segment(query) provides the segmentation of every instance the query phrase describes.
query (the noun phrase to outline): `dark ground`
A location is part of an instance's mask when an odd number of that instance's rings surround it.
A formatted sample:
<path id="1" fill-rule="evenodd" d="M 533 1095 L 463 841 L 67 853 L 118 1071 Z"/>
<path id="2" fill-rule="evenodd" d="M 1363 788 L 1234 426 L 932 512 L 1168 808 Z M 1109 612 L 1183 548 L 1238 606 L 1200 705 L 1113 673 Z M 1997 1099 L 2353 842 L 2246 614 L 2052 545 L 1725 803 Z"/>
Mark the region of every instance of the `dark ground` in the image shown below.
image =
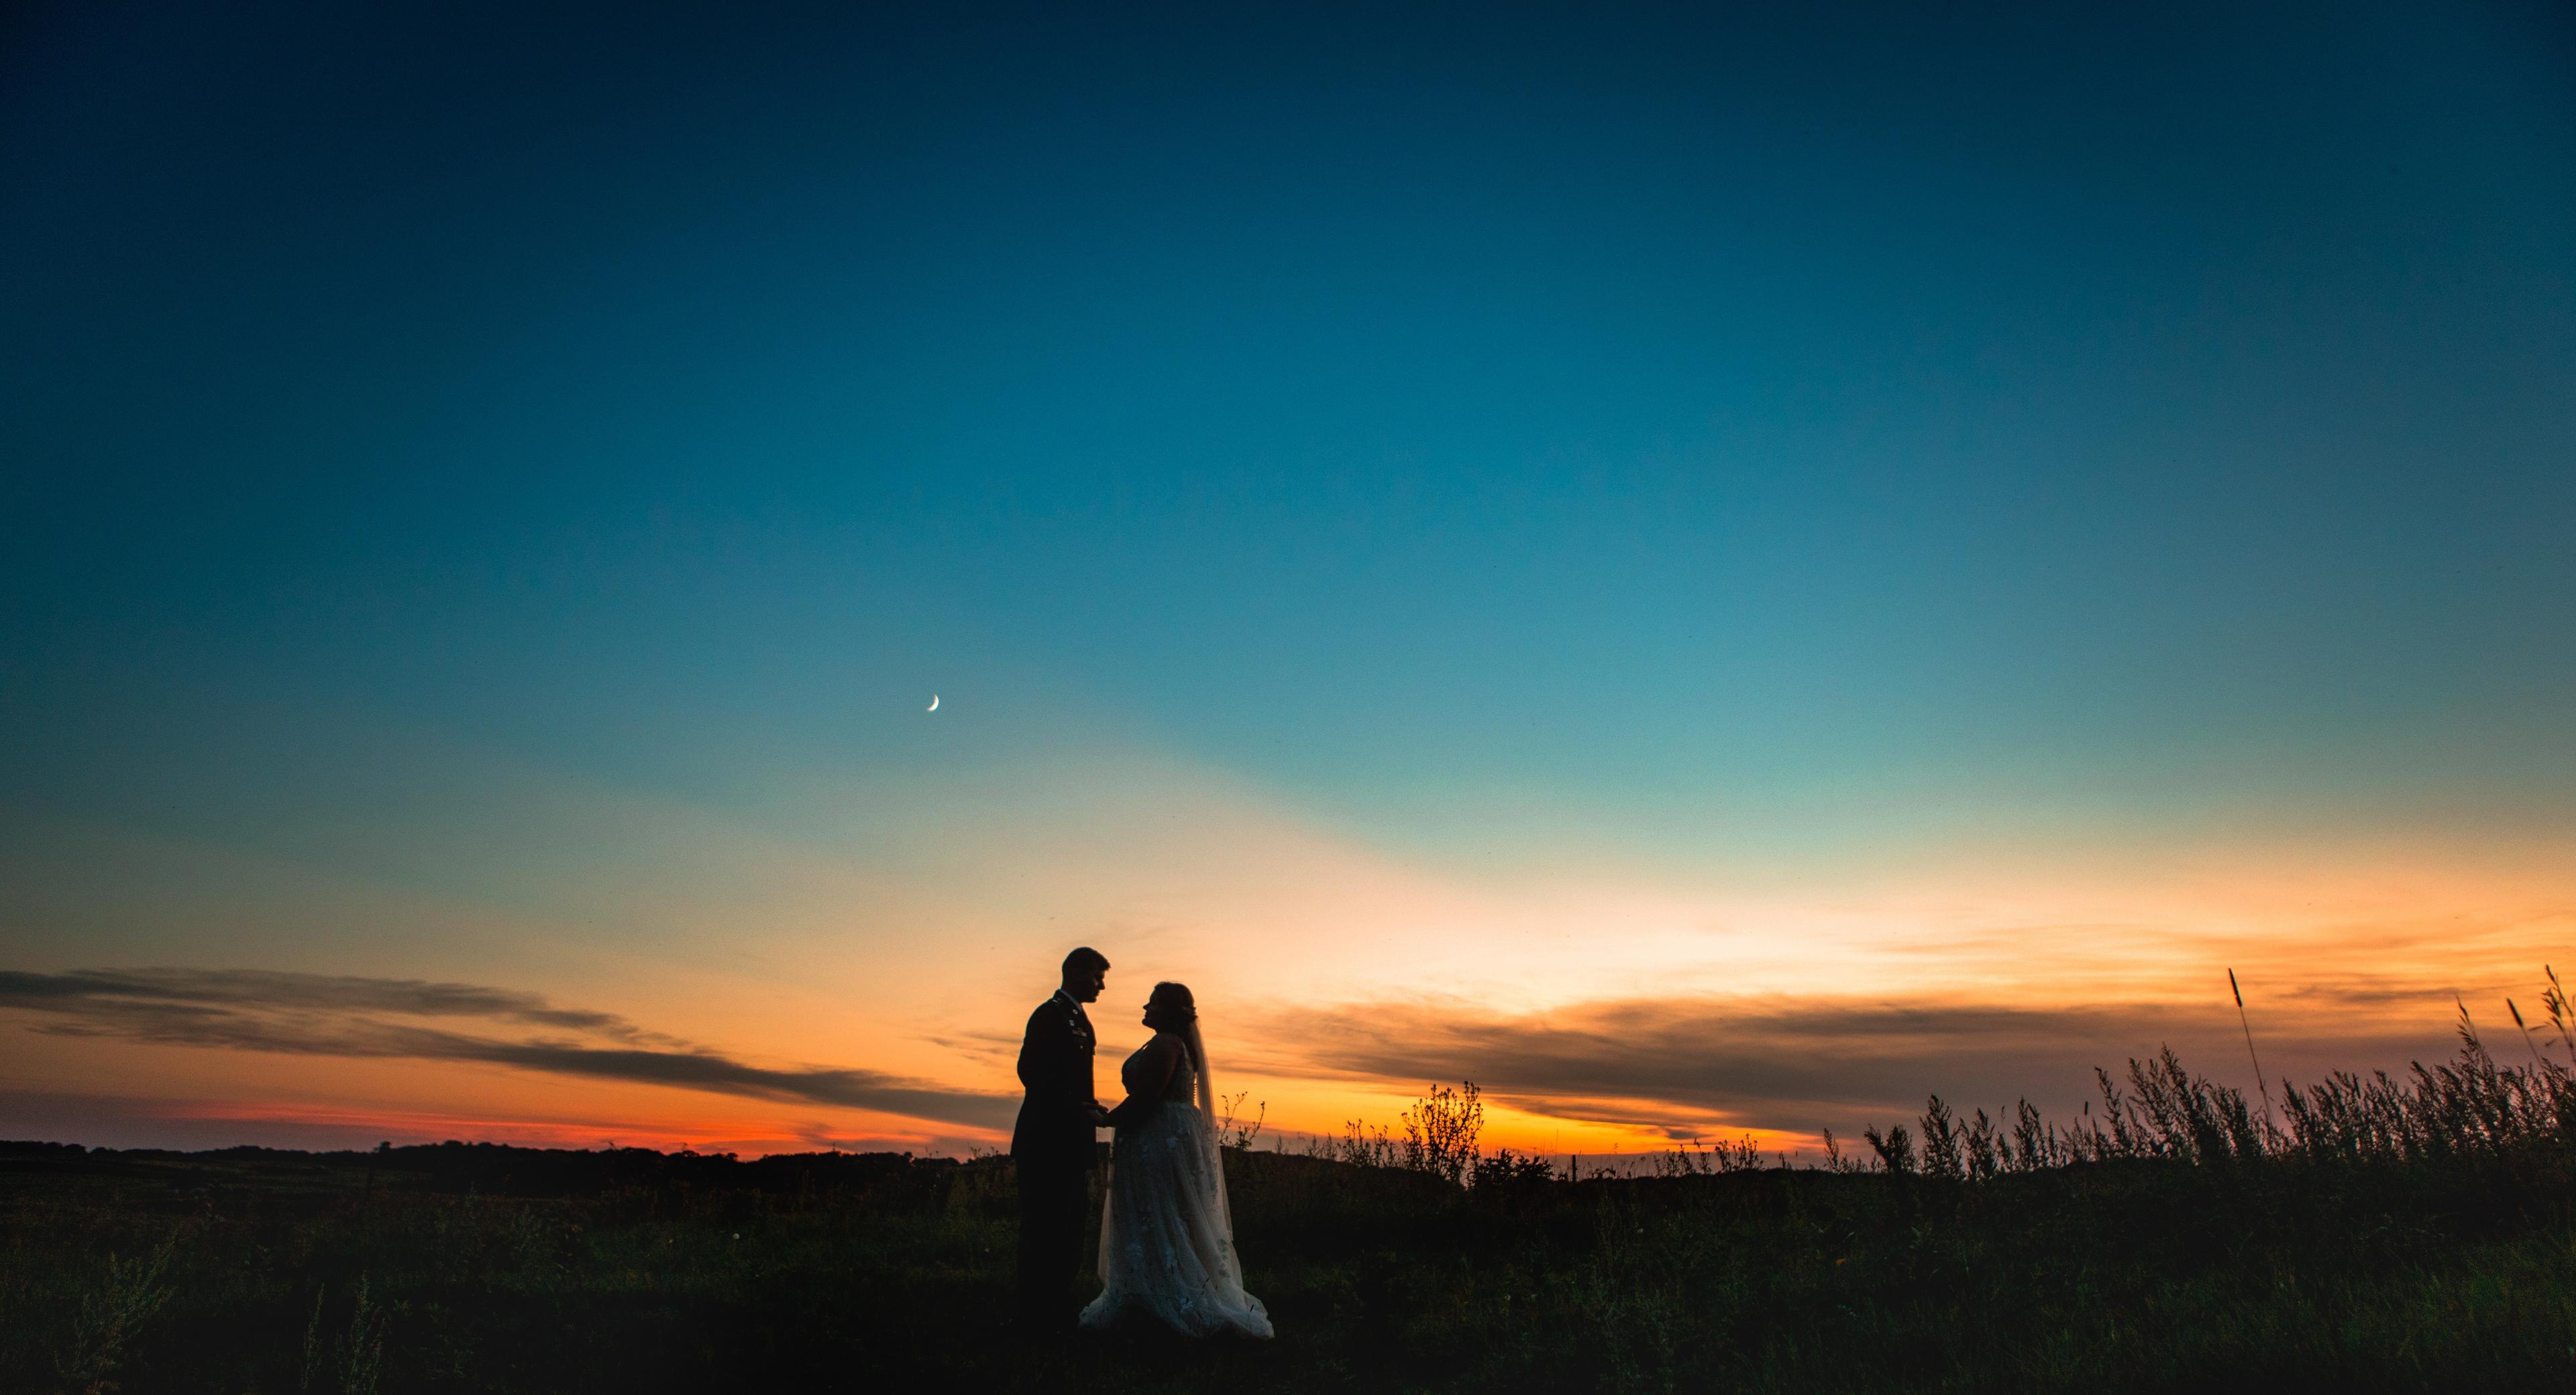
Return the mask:
<path id="1" fill-rule="evenodd" d="M 1415 1173 L 1262 1152 L 1228 1154 L 1240 1250 L 1282 1333 L 1275 1343 L 1184 1346 L 1137 1335 L 1026 1349 L 1008 1326 L 1013 1217 L 1009 1164 L 835 1154 L 761 1160 L 447 1145 L 361 1154 L 111 1152 L 0 1144 L 0 1389 L 249 1392 L 884 1388 L 900 1383 L 980 1390 L 2149 1390 L 2266 1385 L 2276 1389 L 2455 1390 L 2491 1383 L 2564 1389 L 2576 1382 L 2576 1254 L 2566 1149 L 2554 1144 L 2428 1165 L 2095 1161 L 1968 1182 L 1774 1169 L 1705 1176 L 1495 1183 L 1468 1193 Z"/>

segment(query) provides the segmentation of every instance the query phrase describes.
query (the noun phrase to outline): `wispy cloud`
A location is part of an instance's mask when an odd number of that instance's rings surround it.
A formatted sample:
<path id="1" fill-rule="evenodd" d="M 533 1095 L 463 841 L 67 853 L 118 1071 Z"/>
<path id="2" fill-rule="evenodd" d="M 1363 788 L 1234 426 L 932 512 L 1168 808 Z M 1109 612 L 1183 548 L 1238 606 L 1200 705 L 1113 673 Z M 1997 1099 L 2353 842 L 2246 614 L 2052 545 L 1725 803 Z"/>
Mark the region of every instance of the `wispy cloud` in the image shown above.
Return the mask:
<path id="1" fill-rule="evenodd" d="M 1006 1097 L 951 1089 L 855 1067 L 754 1065 L 635 1025 L 615 1014 L 554 1006 L 536 994 L 476 985 L 260 971 L 162 968 L 126 971 L 80 970 L 57 974 L 0 971 L 0 1009 L 36 1015 L 38 1032 L 281 1054 L 480 1062 L 555 1075 L 656 1084 L 744 1097 L 849 1107 L 977 1128 L 1006 1126 L 1014 1103 Z M 495 1026 L 551 1028 L 571 1036 L 496 1035 L 421 1024 L 420 1018 L 477 1020 Z"/>
<path id="2" fill-rule="evenodd" d="M 1273 1044 L 1240 1064 L 1262 1074 L 1382 1081 L 1476 1080 L 1490 1099 L 1539 1116 L 1653 1128 L 1675 1137 L 1737 1127 L 1809 1132 L 1819 1124 L 1901 1116 L 1933 1092 L 1968 1103 L 2000 1104 L 2021 1097 L 2068 1106 L 2090 1085 L 2093 1064 L 2112 1066 L 2170 1043 L 2207 1069 L 2230 1071 L 2243 1060 L 2232 1008 L 2146 1003 L 2036 1008 L 1971 1002 L 1909 1006 L 1838 998 L 1695 998 L 1603 1000 L 1535 1015 L 1498 1015 L 1468 1003 L 1432 999 L 1276 1010 L 1263 1016 L 1254 1036 Z M 2398 1061 L 2440 1042 L 2444 1016 L 2436 1011 L 2417 1028 L 2387 1029 L 2365 1024 L 2301 1027 L 2294 1052 L 2266 1062 L 2278 1069 L 2304 1060 L 2346 1065 Z"/>
<path id="3" fill-rule="evenodd" d="M 186 1009 L 243 1009 L 277 1011 L 387 1012 L 412 1015 L 476 1017 L 563 1028 L 670 1046 L 686 1045 L 678 1039 L 640 1030 L 616 1014 L 554 1007 L 537 994 L 476 985 L 268 971 L 155 968 L 123 971 L 79 970 L 53 975 L 0 971 L 0 1004 L 25 1006 L 32 1000 L 106 1000 L 167 1004 Z"/>

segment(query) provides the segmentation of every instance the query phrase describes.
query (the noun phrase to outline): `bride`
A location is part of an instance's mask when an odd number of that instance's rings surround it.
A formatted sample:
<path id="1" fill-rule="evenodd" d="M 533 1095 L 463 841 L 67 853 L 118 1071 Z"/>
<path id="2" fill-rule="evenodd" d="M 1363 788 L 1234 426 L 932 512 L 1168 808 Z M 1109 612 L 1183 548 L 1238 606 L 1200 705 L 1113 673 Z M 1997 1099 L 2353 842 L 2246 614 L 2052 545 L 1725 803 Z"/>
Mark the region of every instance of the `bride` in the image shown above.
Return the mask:
<path id="1" fill-rule="evenodd" d="M 1275 1335 L 1265 1306 L 1242 1288 L 1211 1107 L 1214 1096 L 1190 990 L 1179 983 L 1163 982 L 1153 988 L 1142 1020 L 1156 1035 L 1127 1059 L 1120 1072 L 1129 1097 L 1109 1116 L 1116 1132 L 1103 1215 L 1099 1268 L 1104 1290 L 1080 1315 L 1084 1329 L 1104 1329 L 1145 1313 L 1189 1337 L 1228 1335 L 1269 1338 Z"/>

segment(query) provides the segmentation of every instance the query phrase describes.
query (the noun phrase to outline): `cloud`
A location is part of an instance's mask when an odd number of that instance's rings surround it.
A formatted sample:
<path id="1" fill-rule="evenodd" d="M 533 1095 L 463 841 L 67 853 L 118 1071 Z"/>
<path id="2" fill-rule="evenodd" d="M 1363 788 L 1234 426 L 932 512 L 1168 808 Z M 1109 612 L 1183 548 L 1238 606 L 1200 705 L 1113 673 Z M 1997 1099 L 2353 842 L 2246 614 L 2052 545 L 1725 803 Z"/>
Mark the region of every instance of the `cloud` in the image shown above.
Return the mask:
<path id="1" fill-rule="evenodd" d="M 752 1098 L 843 1106 L 977 1128 L 1007 1127 L 1014 1101 L 1002 1096 L 948 1089 L 864 1069 L 826 1066 L 763 1067 L 635 1026 L 615 1014 L 554 1007 L 536 994 L 474 985 L 277 972 L 162 968 L 130 971 L 79 970 L 55 975 L 0 970 L 0 1006 L 45 1018 L 35 1030 L 54 1034 L 285 1054 L 478 1062 L 555 1075 L 655 1084 Z M 388 1017 L 478 1019 L 489 1024 L 560 1029 L 574 1037 L 503 1037 L 384 1019 Z"/>
<path id="2" fill-rule="evenodd" d="M 266 971 L 157 968 L 125 971 L 79 970 L 53 976 L 0 971 L 0 1003 L 43 998 L 74 999 L 103 997 L 186 1006 L 211 1005 L 253 1008 L 391 1012 L 425 1016 L 468 1016 L 560 1027 L 667 1045 L 685 1045 L 677 1039 L 641 1031 L 613 1013 L 554 1008 L 536 994 L 474 985 Z"/>
<path id="3" fill-rule="evenodd" d="M 1601 1000 L 1540 1014 L 1498 1015 L 1471 1004 L 1433 999 L 1272 1010 L 1252 1035 L 1272 1044 L 1239 1064 L 1259 1074 L 1378 1081 L 1475 1080 L 1489 1100 L 1544 1117 L 1654 1128 L 1676 1138 L 1732 1127 L 1800 1132 L 1904 1116 L 1935 1091 L 1957 1104 L 1993 1106 L 2026 1097 L 2046 1107 L 2071 1109 L 2092 1087 L 2094 1064 L 2115 1068 L 2170 1043 L 2196 1068 L 2250 1074 L 2234 1010 L 2154 1003 L 2030 1007 L 1964 1002 L 1906 1005 L 1843 999 L 1690 997 Z M 2413 1030 L 2353 1024 L 2308 1029 L 2273 1041 L 2270 1072 L 2399 1062 L 2443 1047 L 2444 1022 L 2435 1015 Z"/>

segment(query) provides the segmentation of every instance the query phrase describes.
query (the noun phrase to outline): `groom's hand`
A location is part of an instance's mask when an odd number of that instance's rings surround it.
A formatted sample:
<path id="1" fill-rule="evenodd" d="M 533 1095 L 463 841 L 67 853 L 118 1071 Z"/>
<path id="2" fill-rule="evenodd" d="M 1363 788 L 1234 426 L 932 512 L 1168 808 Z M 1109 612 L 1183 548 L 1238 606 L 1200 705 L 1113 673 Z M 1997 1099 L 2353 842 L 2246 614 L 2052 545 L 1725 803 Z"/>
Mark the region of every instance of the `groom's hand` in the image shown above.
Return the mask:
<path id="1" fill-rule="evenodd" d="M 1095 1103 L 1088 1110 L 1092 1126 L 1096 1129 L 1111 1126 L 1111 1112 Z"/>

